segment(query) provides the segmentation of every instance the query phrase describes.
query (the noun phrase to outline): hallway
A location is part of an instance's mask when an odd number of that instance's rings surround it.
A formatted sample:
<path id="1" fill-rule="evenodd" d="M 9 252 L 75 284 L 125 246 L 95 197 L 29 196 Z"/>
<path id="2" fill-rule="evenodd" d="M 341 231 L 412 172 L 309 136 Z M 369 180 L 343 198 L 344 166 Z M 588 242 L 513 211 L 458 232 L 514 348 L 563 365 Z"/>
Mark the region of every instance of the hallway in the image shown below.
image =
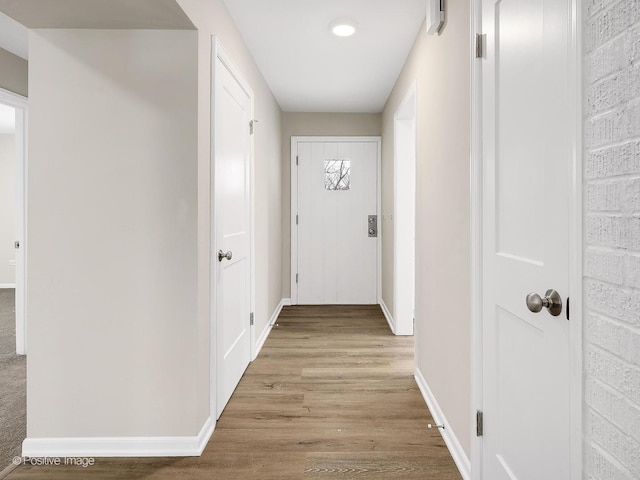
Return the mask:
<path id="1" fill-rule="evenodd" d="M 34 479 L 151 479 L 198 478 L 262 480 L 354 478 L 383 479 L 395 478 L 448 480 L 461 478 L 438 431 L 426 428 L 432 419 L 413 378 L 413 338 L 393 336 L 378 306 L 285 307 L 257 360 L 250 365 L 220 419 L 209 443 L 201 458 L 96 459 L 96 465 L 84 468 L 80 466 L 20 467 L 8 476 L 9 480 Z"/>

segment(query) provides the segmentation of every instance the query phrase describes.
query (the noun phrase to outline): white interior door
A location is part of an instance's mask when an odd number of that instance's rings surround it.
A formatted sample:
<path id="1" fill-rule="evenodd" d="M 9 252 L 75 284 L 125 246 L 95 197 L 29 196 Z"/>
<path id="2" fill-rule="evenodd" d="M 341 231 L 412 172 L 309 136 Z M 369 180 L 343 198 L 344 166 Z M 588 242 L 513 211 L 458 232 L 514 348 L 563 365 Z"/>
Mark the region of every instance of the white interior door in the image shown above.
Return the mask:
<path id="1" fill-rule="evenodd" d="M 486 34 L 486 58 L 482 60 L 483 104 L 484 223 L 483 334 L 483 403 L 484 413 L 483 478 L 487 480 L 570 479 L 570 418 L 569 325 L 566 315 L 569 263 L 569 201 L 573 119 L 570 110 L 569 70 L 570 0 L 482 0 L 482 32 Z M 562 312 L 554 317 L 545 307 L 537 314 L 529 310 L 525 299 L 532 291 L 543 297 L 548 289 L 555 289 L 562 298 Z"/>
<path id="2" fill-rule="evenodd" d="M 216 268 L 216 316 L 217 320 L 216 343 L 216 379 L 217 388 L 216 401 L 218 418 L 222 412 L 250 361 L 251 347 L 250 316 L 251 295 L 250 240 L 250 190 L 251 140 L 249 127 L 251 119 L 251 97 L 221 60 L 216 57 L 214 109 L 215 114 L 214 129 L 214 198 L 215 226 L 213 255 Z"/>
<path id="3" fill-rule="evenodd" d="M 297 304 L 377 304 L 378 213 L 377 208 L 379 140 L 357 141 L 335 139 L 324 141 L 296 141 L 297 161 L 295 172 L 297 183 L 297 198 L 293 198 L 294 212 L 298 220 L 294 227 L 297 231 L 297 260 L 292 265 L 297 277 Z M 377 216 L 373 224 L 369 220 L 370 215 Z M 375 237 L 369 234 L 370 229 L 374 229 Z"/>

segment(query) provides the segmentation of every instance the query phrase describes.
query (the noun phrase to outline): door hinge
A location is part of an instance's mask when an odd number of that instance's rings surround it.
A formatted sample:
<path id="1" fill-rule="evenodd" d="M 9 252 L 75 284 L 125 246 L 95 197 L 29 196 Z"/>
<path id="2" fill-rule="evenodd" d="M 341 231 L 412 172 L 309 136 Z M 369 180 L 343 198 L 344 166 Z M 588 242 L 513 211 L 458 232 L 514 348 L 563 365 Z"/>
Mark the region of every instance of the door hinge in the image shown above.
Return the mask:
<path id="1" fill-rule="evenodd" d="M 298 283 L 299 275 L 300 274 L 296 273 L 296 283 Z"/>
<path id="2" fill-rule="evenodd" d="M 569 320 L 570 320 L 570 297 L 567 297 L 566 314 L 566 319 Z"/>
<path id="3" fill-rule="evenodd" d="M 253 134 L 254 132 L 254 120 L 252 120 L 249 122 L 249 126 L 250 134 Z"/>
<path id="4" fill-rule="evenodd" d="M 296 225 L 298 225 L 299 221 L 299 217 L 296 213 Z"/>
<path id="5" fill-rule="evenodd" d="M 250 314 L 250 325 L 253 326 L 254 324 L 254 314 L 252 311 Z"/>
<path id="6" fill-rule="evenodd" d="M 476 434 L 478 437 L 483 436 L 483 412 L 479 410 L 476 413 Z"/>
<path id="7" fill-rule="evenodd" d="M 14 243 L 14 247 L 15 249 L 19 249 L 20 247 L 20 242 L 16 240 Z"/>
<path id="8" fill-rule="evenodd" d="M 476 43 L 475 47 L 476 51 L 476 58 L 483 58 L 484 56 L 484 47 L 483 49 L 485 35 L 481 34 L 476 34 Z"/>
<path id="9" fill-rule="evenodd" d="M 296 155 L 296 166 L 298 166 L 299 162 L 299 157 L 300 156 Z"/>

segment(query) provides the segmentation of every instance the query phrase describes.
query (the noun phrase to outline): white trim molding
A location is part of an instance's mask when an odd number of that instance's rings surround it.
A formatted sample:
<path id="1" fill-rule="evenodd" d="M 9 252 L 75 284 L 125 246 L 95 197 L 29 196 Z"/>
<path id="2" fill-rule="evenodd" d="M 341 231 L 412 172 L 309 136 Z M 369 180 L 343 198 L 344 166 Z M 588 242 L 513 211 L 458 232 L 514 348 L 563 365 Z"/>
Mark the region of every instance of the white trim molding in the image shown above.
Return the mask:
<path id="1" fill-rule="evenodd" d="M 471 480 L 471 463 L 451 426 L 447 420 L 434 395 L 421 372 L 417 367 L 415 373 L 415 379 L 418 386 L 436 424 L 444 425 L 444 429 L 439 430 L 452 457 L 463 479 L 466 480 Z"/>
<path id="2" fill-rule="evenodd" d="M 204 450 L 215 428 L 215 423 L 210 416 L 204 424 L 197 436 L 155 437 L 93 437 L 61 438 L 28 438 L 24 440 L 21 454 L 25 457 L 161 457 L 200 456 Z"/>
<path id="3" fill-rule="evenodd" d="M 571 319 L 569 329 L 570 392 L 571 417 L 570 456 L 570 480 L 581 480 L 583 476 L 583 429 L 584 388 L 583 381 L 583 300 L 583 262 L 584 250 L 583 227 L 583 111 L 583 75 L 582 71 L 583 59 L 582 41 L 583 29 L 583 2 L 571 0 L 570 5 L 571 32 L 569 57 L 570 61 L 570 83 L 572 84 L 570 100 L 574 124 L 571 166 L 571 179 L 569 215 L 569 292 L 571 312 Z"/>
<path id="4" fill-rule="evenodd" d="M 483 410 L 483 345 L 483 267 L 482 263 L 483 251 L 483 181 L 482 140 L 482 62 L 475 56 L 476 34 L 482 33 L 482 0 L 471 0 L 469 59 L 471 85 L 470 86 L 470 139 L 471 143 L 470 162 L 470 258 L 471 268 L 470 281 L 471 303 L 471 389 L 472 393 L 470 418 L 475 418 L 476 412 Z M 472 478 L 482 480 L 483 470 L 483 439 L 479 436 L 473 436 L 471 442 L 471 456 Z"/>
<path id="5" fill-rule="evenodd" d="M 252 361 L 256 360 L 260 352 L 279 316 L 284 306 L 291 306 L 291 298 L 282 298 L 269 320 L 269 321 L 263 330 L 256 343 L 254 351 L 255 353 L 252 357 Z"/>
<path id="6" fill-rule="evenodd" d="M 416 205 L 417 179 L 418 129 L 417 82 L 414 80 L 394 113 L 393 138 L 393 182 L 393 222 L 394 226 L 393 237 L 393 301 L 394 331 L 395 335 L 414 335 L 415 302 L 416 292 L 415 271 Z"/>
<path id="7" fill-rule="evenodd" d="M 395 322 L 392 315 L 389 310 L 384 301 L 380 296 L 379 300 L 379 304 L 392 332 L 395 336 Z"/>
<path id="8" fill-rule="evenodd" d="M 0 289 L 14 289 L 16 288 L 16 284 L 0 284 Z"/>

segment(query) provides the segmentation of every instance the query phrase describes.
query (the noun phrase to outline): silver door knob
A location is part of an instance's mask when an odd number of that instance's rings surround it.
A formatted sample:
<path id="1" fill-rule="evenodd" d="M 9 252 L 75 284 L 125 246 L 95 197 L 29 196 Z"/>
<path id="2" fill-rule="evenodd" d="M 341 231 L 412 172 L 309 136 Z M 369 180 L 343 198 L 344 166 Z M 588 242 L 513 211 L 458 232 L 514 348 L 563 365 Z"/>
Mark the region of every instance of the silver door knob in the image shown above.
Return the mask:
<path id="1" fill-rule="evenodd" d="M 543 307 L 548 309 L 549 313 L 554 316 L 558 316 L 562 311 L 562 300 L 558 292 L 553 289 L 547 290 L 544 298 L 542 298 L 536 293 L 529 293 L 526 298 L 526 303 L 529 310 L 534 313 L 537 313 L 541 311 Z"/>
<path id="2" fill-rule="evenodd" d="M 219 262 L 222 262 L 223 259 L 231 260 L 232 258 L 232 253 L 233 252 L 229 251 L 225 253 L 221 250 L 219 250 L 218 254 L 218 258 Z"/>

